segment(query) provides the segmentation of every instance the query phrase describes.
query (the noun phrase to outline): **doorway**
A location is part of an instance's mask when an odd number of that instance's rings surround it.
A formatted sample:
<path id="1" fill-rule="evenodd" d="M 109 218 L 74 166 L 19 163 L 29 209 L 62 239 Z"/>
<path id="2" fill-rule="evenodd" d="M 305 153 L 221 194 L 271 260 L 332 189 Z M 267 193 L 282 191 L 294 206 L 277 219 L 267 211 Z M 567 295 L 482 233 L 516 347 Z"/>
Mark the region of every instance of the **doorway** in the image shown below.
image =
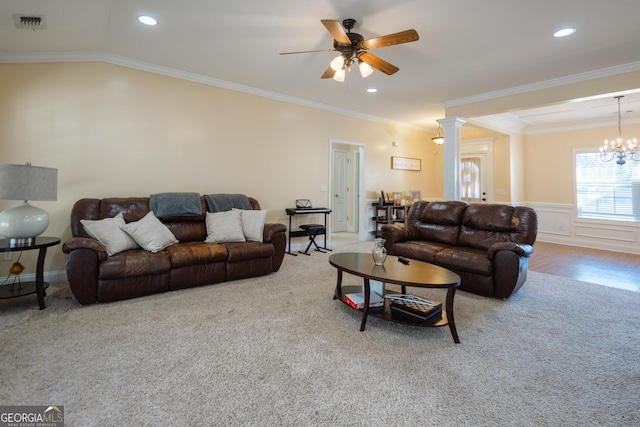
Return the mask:
<path id="1" fill-rule="evenodd" d="M 335 238 L 341 241 L 353 241 L 366 240 L 366 224 L 362 224 L 364 208 L 364 154 L 365 148 L 363 144 L 331 139 L 330 144 L 330 181 L 329 206 L 332 210 L 329 234 L 329 239 Z"/>
<path id="2" fill-rule="evenodd" d="M 470 203 L 491 203 L 493 200 L 492 187 L 493 189 L 493 167 L 492 163 L 493 143 L 493 138 L 482 138 L 484 139 L 462 141 L 460 148 L 461 152 L 460 163 L 460 194 L 461 200 Z"/>

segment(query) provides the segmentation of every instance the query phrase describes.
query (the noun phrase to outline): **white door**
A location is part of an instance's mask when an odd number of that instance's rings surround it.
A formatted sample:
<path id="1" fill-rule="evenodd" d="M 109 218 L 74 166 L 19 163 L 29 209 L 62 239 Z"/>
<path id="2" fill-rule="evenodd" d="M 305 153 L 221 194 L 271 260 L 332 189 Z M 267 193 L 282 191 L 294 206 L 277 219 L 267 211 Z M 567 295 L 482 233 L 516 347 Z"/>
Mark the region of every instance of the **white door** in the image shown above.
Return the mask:
<path id="1" fill-rule="evenodd" d="M 349 200 L 348 196 L 349 168 L 349 152 L 344 150 L 335 149 L 333 153 L 333 174 L 334 172 L 333 183 L 332 214 L 332 232 L 339 232 L 347 231 L 348 227 L 348 206 Z"/>
<path id="2" fill-rule="evenodd" d="M 487 203 L 487 193 L 488 189 L 487 185 L 486 160 L 486 153 L 480 153 L 478 154 L 470 154 L 461 156 L 460 170 L 461 200 L 470 203 Z"/>

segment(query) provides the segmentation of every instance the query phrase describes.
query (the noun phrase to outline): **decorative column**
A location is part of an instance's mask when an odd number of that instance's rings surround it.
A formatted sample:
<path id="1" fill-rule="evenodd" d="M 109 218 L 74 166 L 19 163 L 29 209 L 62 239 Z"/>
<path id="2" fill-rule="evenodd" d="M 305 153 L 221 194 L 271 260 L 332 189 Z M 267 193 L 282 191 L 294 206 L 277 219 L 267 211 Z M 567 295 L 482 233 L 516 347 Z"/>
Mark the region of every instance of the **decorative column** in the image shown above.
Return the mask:
<path id="1" fill-rule="evenodd" d="M 459 117 L 452 117 L 436 120 L 443 126 L 444 146 L 444 200 L 460 200 L 460 153 L 461 127 L 467 121 Z"/>

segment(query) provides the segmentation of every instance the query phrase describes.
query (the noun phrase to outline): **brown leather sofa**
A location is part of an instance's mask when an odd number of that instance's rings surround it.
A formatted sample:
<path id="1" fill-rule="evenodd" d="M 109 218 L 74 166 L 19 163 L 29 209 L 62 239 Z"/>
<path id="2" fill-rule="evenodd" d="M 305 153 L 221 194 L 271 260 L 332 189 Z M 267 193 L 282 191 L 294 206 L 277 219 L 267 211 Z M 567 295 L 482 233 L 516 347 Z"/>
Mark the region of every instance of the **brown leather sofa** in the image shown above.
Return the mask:
<path id="1" fill-rule="evenodd" d="M 459 201 L 431 202 L 421 201 L 412 205 L 407 215 L 406 224 L 384 225 L 382 229 L 382 238 L 386 239 L 385 246 L 389 255 L 396 255 L 423 261 L 441 266 L 457 273 L 461 278 L 461 285 L 459 289 L 481 295 L 506 299 L 520 288 L 526 281 L 528 266 L 528 258 L 532 255 L 537 233 L 538 221 L 536 212 L 532 208 L 497 204 L 469 204 Z"/>
<path id="2" fill-rule="evenodd" d="M 80 219 L 97 220 L 114 217 L 123 212 L 125 222 L 138 221 L 149 212 L 149 197 L 131 198 L 81 199 L 74 204 L 71 214 L 71 230 L 74 237 L 63 244 L 63 252 L 68 254 L 67 274 L 72 292 L 79 303 L 84 304 L 122 300 L 173 290 L 265 275 L 278 271 L 282 263 L 286 247 L 286 226 L 282 224 L 264 224 L 263 242 L 250 241 L 227 243 L 204 243 L 207 234 L 206 223 L 207 202 L 201 197 L 202 213 L 198 215 L 160 218 L 179 242 L 155 253 L 140 249 L 127 250 L 108 257 L 105 247 L 98 241 L 89 236 L 81 223 Z M 257 200 L 248 198 L 253 210 L 259 210 L 260 206 Z"/>

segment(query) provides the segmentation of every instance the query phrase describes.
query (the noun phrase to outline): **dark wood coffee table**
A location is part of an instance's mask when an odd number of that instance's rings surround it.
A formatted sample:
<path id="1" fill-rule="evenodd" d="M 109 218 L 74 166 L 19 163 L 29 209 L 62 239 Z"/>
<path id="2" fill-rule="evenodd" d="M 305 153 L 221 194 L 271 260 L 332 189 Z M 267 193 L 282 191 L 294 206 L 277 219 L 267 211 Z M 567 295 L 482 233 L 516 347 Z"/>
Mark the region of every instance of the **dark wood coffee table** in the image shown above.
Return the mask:
<path id="1" fill-rule="evenodd" d="M 412 259 L 408 265 L 399 262 L 395 256 L 389 256 L 383 266 L 375 266 L 371 253 L 338 253 L 329 256 L 329 263 L 336 268 L 338 272 L 336 289 L 334 295 L 334 299 L 338 299 L 344 303 L 342 281 L 343 271 L 363 278 L 365 298 L 361 322 L 360 331 L 364 331 L 368 314 L 387 320 L 396 321 L 391 316 L 388 301 L 385 297 L 385 306 L 378 308 L 369 308 L 370 280 L 376 280 L 389 284 L 401 285 L 401 293 L 406 293 L 406 286 L 426 288 L 447 288 L 446 304 L 440 321 L 434 324 L 420 326 L 443 326 L 448 325 L 455 343 L 460 343 L 455 325 L 453 305 L 456 288 L 460 285 L 460 277 L 450 270 L 431 264 Z M 357 292 L 361 291 L 362 287 L 344 287 L 345 293 Z"/>

